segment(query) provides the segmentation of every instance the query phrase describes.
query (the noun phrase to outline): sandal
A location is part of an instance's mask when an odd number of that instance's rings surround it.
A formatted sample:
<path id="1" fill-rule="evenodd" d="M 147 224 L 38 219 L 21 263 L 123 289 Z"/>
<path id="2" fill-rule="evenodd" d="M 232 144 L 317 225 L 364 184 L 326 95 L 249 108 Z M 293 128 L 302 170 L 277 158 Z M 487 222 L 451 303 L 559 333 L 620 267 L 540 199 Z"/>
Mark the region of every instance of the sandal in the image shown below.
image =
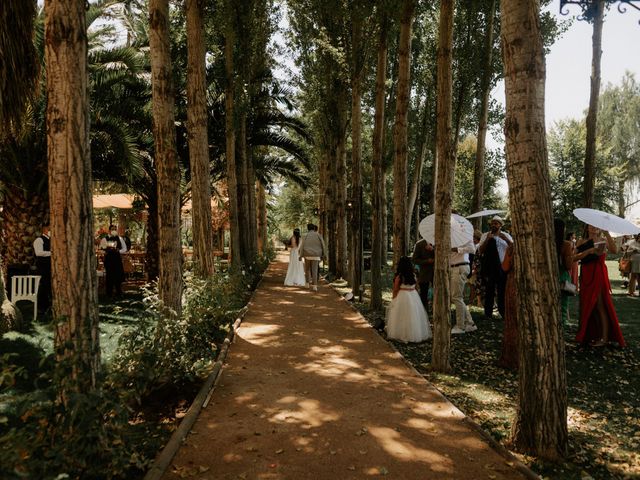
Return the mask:
<path id="1" fill-rule="evenodd" d="M 590 344 L 591 347 L 602 347 L 606 346 L 607 343 L 604 340 L 600 339 L 601 340 L 592 341 Z"/>

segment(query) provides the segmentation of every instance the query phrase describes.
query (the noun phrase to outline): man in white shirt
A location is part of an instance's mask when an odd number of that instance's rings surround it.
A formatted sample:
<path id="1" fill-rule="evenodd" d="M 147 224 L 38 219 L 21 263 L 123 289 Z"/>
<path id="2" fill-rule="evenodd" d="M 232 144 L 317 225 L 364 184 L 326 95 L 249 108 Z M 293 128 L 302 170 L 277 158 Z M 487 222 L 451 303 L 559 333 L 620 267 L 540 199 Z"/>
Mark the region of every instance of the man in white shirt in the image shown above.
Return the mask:
<path id="1" fill-rule="evenodd" d="M 48 224 L 42 226 L 42 234 L 36 238 L 33 243 L 37 272 L 41 277 L 38 290 L 38 309 L 44 312 L 48 309 L 51 303 L 51 253 L 50 228 Z"/>
<path id="2" fill-rule="evenodd" d="M 466 282 L 470 272 L 469 254 L 475 252 L 475 245 L 471 239 L 468 243 L 451 249 L 450 258 L 450 280 L 451 302 L 455 305 L 456 311 L 456 324 L 451 331 L 452 334 L 461 334 L 478 330 L 473 321 L 467 305 L 465 304 L 463 295 Z"/>
<path id="3" fill-rule="evenodd" d="M 485 317 L 492 318 L 494 302 L 496 298 L 500 315 L 504 318 L 504 305 L 506 282 L 506 274 L 502 269 L 502 265 L 507 249 L 513 242 L 512 238 L 508 233 L 501 231 L 504 224 L 503 219 L 496 215 L 491 219 L 490 226 L 490 231 L 483 234 L 480 240 L 478 247 L 479 252 L 483 255 L 482 274 L 486 281 L 485 287 L 484 308 Z"/>

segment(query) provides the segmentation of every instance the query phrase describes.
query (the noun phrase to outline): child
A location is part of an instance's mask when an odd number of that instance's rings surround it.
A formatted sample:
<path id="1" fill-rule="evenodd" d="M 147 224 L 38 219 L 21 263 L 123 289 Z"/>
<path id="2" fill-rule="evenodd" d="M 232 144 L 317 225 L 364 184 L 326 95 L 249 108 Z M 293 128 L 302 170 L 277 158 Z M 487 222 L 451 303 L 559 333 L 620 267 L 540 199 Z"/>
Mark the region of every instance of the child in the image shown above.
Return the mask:
<path id="1" fill-rule="evenodd" d="M 398 263 L 393 285 L 393 299 L 387 311 L 387 338 L 407 342 L 421 342 L 432 337 L 426 311 L 415 288 L 416 282 L 411 259 L 403 255 Z"/>

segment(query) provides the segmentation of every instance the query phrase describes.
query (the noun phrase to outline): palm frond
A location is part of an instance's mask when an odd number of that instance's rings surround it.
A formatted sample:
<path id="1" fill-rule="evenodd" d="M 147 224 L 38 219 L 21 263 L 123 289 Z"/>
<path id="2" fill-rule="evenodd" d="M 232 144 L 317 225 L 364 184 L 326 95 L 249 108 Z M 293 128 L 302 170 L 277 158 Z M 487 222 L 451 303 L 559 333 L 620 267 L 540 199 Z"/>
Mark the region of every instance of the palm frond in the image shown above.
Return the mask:
<path id="1" fill-rule="evenodd" d="M 256 168 L 256 176 L 263 184 L 268 185 L 274 182 L 278 176 L 290 180 L 304 188 L 309 187 L 309 177 L 294 163 L 285 157 L 275 156 L 267 156 L 260 159 Z"/>
<path id="2" fill-rule="evenodd" d="M 305 148 L 293 139 L 279 133 L 269 130 L 260 130 L 252 133 L 249 142 L 253 147 L 262 146 L 277 148 L 289 154 L 299 161 L 306 169 L 310 169 L 311 161 Z"/>

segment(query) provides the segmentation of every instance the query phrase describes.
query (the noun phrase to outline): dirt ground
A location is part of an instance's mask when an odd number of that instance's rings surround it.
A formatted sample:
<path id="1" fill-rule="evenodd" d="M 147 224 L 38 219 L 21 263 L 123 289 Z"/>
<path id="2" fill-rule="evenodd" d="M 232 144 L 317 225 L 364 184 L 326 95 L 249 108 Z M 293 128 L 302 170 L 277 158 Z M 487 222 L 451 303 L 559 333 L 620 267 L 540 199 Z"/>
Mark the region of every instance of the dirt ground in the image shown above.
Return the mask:
<path id="1" fill-rule="evenodd" d="M 392 479 L 507 479 L 524 478 L 475 431 L 463 421 L 463 414 L 403 361 L 385 340 L 329 286 L 321 285 L 318 292 L 283 285 L 288 259 L 282 255 L 267 270 L 231 347 L 222 376 L 207 408 L 203 409 L 192 430 L 163 478 L 234 479 L 360 479 L 381 476 Z"/>

